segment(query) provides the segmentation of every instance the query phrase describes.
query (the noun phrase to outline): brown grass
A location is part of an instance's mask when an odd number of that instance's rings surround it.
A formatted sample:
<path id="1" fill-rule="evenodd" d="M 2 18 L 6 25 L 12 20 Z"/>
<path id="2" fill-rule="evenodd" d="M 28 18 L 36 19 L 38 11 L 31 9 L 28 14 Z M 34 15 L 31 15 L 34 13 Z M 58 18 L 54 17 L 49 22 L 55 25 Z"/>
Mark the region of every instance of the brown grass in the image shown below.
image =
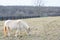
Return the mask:
<path id="1" fill-rule="evenodd" d="M 45 17 L 41 18 L 36 18 L 24 19 L 20 19 L 26 21 L 30 27 L 31 29 L 31 33 L 30 31 L 31 35 L 29 36 L 30 35 L 25 35 L 23 34 L 22 38 L 21 36 L 15 37 L 13 35 L 10 37 L 3 37 L 3 25 L 4 21 L 0 21 L 0 40 L 60 40 L 60 17 Z"/>

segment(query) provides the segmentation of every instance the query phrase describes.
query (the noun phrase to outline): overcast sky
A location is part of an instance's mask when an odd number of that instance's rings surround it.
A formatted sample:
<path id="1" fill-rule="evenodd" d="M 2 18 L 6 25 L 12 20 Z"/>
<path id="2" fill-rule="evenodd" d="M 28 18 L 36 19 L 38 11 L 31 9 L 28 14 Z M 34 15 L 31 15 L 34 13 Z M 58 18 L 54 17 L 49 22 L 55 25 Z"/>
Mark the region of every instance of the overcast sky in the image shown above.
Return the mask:
<path id="1" fill-rule="evenodd" d="M 60 6 L 60 0 L 44 0 L 45 5 L 44 3 L 44 5 L 49 6 Z"/>
<path id="2" fill-rule="evenodd" d="M 35 1 L 36 0 L 0 0 L 0 5 L 5 5 L 3 6 L 12 5 L 19 5 L 30 6 L 34 5 Z M 60 6 L 60 0 L 42 0 L 42 3 L 46 6 Z"/>
<path id="3" fill-rule="evenodd" d="M 0 5 L 6 5 L 4 6 L 9 5 L 29 5 L 27 6 L 31 5 L 34 5 L 34 0 L 0 0 Z"/>

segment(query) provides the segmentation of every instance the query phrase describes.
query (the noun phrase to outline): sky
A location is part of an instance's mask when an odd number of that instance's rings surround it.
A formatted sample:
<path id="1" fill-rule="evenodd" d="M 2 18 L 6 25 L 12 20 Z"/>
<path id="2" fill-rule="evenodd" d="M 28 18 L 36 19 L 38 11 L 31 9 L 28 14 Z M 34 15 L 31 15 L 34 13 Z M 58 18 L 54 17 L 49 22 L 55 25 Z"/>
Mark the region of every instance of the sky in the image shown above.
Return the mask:
<path id="1" fill-rule="evenodd" d="M 33 0 L 0 0 L 0 5 L 5 5 L 3 6 L 10 5 L 29 5 L 27 6 L 31 5 L 34 5 L 33 1 L 34 2 Z"/>
<path id="2" fill-rule="evenodd" d="M 44 1 L 45 4 L 43 5 L 48 6 L 60 6 L 60 0 L 44 0 Z"/>
<path id="3" fill-rule="evenodd" d="M 35 4 L 35 0 L 0 0 L 0 5 L 8 6 L 11 5 L 16 5 L 29 6 L 37 6 Z M 42 4 L 45 4 L 42 6 L 60 6 L 60 0 L 42 0 Z"/>

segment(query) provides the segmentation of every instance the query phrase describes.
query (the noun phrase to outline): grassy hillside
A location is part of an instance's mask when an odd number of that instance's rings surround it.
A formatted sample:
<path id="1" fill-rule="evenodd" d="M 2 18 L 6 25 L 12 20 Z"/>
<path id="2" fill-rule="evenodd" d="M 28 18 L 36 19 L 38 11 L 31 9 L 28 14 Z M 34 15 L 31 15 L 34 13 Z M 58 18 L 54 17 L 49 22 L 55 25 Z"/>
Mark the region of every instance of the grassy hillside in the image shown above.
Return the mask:
<path id="1" fill-rule="evenodd" d="M 35 18 L 25 19 L 20 19 L 26 21 L 30 27 L 31 29 L 31 33 L 30 31 L 31 35 L 30 36 L 23 34 L 23 36 L 22 37 L 18 36 L 17 38 L 12 35 L 11 37 L 5 37 L 4 39 L 3 34 L 3 22 L 5 21 L 0 21 L 0 40 L 60 40 L 60 16 L 56 17 L 45 17 L 41 18 L 43 17 L 39 18 Z"/>

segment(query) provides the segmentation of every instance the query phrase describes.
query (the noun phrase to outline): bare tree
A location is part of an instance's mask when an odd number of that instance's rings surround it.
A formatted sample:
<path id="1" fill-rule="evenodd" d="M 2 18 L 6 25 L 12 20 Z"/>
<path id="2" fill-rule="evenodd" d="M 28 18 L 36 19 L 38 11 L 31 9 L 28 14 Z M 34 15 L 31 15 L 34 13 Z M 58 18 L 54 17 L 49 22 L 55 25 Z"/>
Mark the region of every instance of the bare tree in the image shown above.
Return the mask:
<path id="1" fill-rule="evenodd" d="M 37 6 L 43 6 L 44 4 L 43 0 L 35 0 L 34 4 Z"/>

